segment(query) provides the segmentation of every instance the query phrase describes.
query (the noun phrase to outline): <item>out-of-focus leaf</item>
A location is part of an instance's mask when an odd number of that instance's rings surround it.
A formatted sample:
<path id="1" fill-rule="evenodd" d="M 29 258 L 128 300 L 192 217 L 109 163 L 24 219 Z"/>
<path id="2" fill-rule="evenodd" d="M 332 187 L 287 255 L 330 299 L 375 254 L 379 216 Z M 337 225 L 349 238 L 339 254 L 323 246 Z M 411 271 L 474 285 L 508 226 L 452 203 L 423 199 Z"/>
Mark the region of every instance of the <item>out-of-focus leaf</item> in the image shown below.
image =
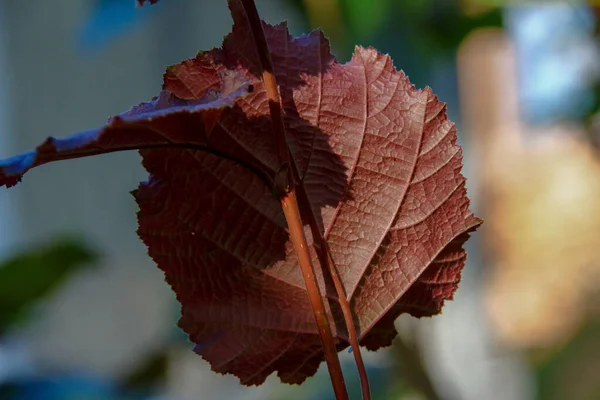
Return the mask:
<path id="1" fill-rule="evenodd" d="M 334 47 L 340 49 L 345 49 L 348 45 L 349 36 L 347 30 L 346 22 L 342 12 L 339 0 L 300 0 L 304 7 L 302 11 L 306 14 L 310 25 L 321 28 L 329 36 Z"/>
<path id="2" fill-rule="evenodd" d="M 32 303 L 40 299 L 55 289 L 72 273 L 89 264 L 97 258 L 96 254 L 80 241 L 72 239 L 63 239 L 52 242 L 32 251 L 27 251 L 15 256 L 0 266 L 0 333 L 16 322 L 23 318 L 25 313 Z"/>
<path id="3" fill-rule="evenodd" d="M 360 0 L 340 0 L 347 17 L 348 22 L 350 27 L 354 32 L 362 37 L 368 37 L 377 31 L 377 27 L 381 25 L 385 20 L 391 4 L 391 0 L 372 0 L 368 1 Z M 414 0 L 406 3 L 412 3 Z"/>
<path id="4" fill-rule="evenodd" d="M 419 348 L 416 344 L 406 340 L 399 334 L 394 341 L 392 349 L 396 365 L 394 369 L 398 377 L 401 377 L 395 385 L 396 391 L 407 391 L 411 390 L 417 393 L 424 398 L 430 400 L 436 400 L 441 398 L 438 393 L 431 379 L 423 362 L 423 358 Z"/>
<path id="5" fill-rule="evenodd" d="M 502 10 L 498 8 L 474 15 L 469 15 L 462 10 L 457 1 L 439 0 L 421 0 L 412 5 L 405 5 L 403 1 L 396 3 L 393 15 L 397 20 L 397 24 L 405 34 L 407 39 L 415 43 L 415 47 L 419 49 L 429 58 L 437 58 L 441 52 L 455 51 L 465 37 L 473 30 L 484 27 L 502 27 Z"/>
<path id="6" fill-rule="evenodd" d="M 565 400 L 569 399 L 588 400 L 595 400 L 600 399 L 600 382 L 598 378 L 598 372 L 600 368 L 600 322 L 600 318 L 591 321 L 567 344 L 538 364 L 536 374 L 538 389 L 538 398 L 545 400 Z"/>
<path id="7" fill-rule="evenodd" d="M 168 368 L 169 355 L 168 353 L 169 347 L 159 349 L 144 360 L 125 376 L 121 380 L 120 385 L 124 390 L 128 391 L 143 392 L 152 389 L 166 381 L 166 376 Z"/>

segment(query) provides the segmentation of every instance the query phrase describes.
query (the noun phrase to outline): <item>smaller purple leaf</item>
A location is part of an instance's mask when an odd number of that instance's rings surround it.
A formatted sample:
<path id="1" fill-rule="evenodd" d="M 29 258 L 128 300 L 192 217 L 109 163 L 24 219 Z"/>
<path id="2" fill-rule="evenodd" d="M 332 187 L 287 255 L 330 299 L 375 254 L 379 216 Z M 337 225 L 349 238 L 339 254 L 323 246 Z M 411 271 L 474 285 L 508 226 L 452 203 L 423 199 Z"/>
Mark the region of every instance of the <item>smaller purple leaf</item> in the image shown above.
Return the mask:
<path id="1" fill-rule="evenodd" d="M 252 87 L 247 80 L 238 75 L 234 77 L 230 73 L 229 78 L 235 82 L 222 82 L 222 86 L 232 90 L 226 94 L 218 92 L 220 96 L 211 101 L 188 101 L 182 100 L 164 90 L 152 101 L 139 104 L 128 111 L 111 118 L 104 127 L 81 132 L 62 139 L 50 137 L 35 149 L 20 154 L 4 160 L 0 160 L 0 186 L 12 187 L 18 183 L 26 172 L 30 169 L 50 162 L 120 151 L 164 147 L 185 147 L 210 150 L 210 135 L 212 120 L 225 108 L 232 107 L 239 98 L 252 91 Z"/>
<path id="2" fill-rule="evenodd" d="M 159 0 L 136 0 L 136 7 L 140 7 L 144 5 L 145 2 L 149 2 L 151 5 L 154 4 L 158 3 Z"/>

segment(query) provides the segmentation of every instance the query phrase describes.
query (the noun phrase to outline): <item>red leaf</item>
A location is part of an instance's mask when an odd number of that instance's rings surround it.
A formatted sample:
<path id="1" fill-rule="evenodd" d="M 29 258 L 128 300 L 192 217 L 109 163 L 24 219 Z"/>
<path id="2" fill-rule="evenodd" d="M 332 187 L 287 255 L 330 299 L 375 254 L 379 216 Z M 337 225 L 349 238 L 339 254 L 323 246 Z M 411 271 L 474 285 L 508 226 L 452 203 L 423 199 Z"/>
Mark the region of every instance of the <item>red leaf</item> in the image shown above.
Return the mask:
<path id="1" fill-rule="evenodd" d="M 214 136 L 210 126 L 204 121 L 211 120 L 226 107 L 232 107 L 236 100 L 254 89 L 244 75 L 216 68 L 202 70 L 204 74 L 196 78 L 206 86 L 207 96 L 191 101 L 182 100 L 163 90 L 158 97 L 149 102 L 142 103 L 128 111 L 111 118 L 104 128 L 85 131 L 64 139 L 49 138 L 34 150 L 0 161 L 0 186 L 13 187 L 29 169 L 49 162 L 125 150 L 167 147 L 180 147 L 218 152 L 221 147 L 220 138 Z M 235 149 L 227 148 L 226 155 L 233 157 L 240 155 L 239 162 L 243 162 L 244 156 L 236 153 Z"/>
<path id="2" fill-rule="evenodd" d="M 161 95 L 151 103 L 145 103 L 111 121 L 106 127 L 62 141 L 50 139 L 36 150 L 0 163 L 0 184 L 13 185 L 27 169 L 49 161 L 138 147 L 151 178 L 133 193 L 140 207 L 138 233 L 182 304 L 180 325 L 197 345 L 196 350 L 218 372 L 236 374 L 245 385 L 261 384 L 275 370 L 283 382 L 299 383 L 315 373 L 324 356 L 304 284 L 279 203 L 267 186 L 279 169 L 273 138 L 267 98 L 260 77 L 260 64 L 242 12 L 231 2 L 235 26 L 221 47 L 167 69 Z M 313 213 L 326 240 L 352 306 L 361 343 L 371 350 L 389 345 L 396 334 L 393 322 L 403 312 L 419 317 L 437 314 L 456 289 L 466 255 L 462 245 L 481 222 L 469 209 L 455 127 L 447 119 L 445 107 L 429 90 L 415 90 L 403 73 L 396 71 L 390 58 L 372 49 L 357 48 L 350 63 L 339 65 L 330 54 L 328 43 L 319 31 L 292 39 L 285 24 L 276 26 L 264 25 L 282 98 L 288 146 L 301 177 L 298 187 L 309 198 L 301 213 Z M 335 290 L 323 276 L 318 276 L 341 350 L 349 344 Z M 309 246 L 313 241 L 310 229 L 306 227 Z M 250 84 L 254 91 L 244 96 Z"/>

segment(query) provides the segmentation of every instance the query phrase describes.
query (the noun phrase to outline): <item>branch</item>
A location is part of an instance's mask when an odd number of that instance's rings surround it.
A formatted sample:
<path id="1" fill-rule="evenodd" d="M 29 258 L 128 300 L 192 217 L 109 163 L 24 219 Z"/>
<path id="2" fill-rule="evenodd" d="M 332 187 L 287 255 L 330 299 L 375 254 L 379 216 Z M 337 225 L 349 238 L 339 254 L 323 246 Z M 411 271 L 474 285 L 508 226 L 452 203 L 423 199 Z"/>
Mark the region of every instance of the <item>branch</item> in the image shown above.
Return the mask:
<path id="1" fill-rule="evenodd" d="M 280 169 L 275 189 L 280 195 L 280 200 L 287 222 L 290 234 L 299 262 L 321 340 L 326 361 L 336 398 L 340 400 L 348 400 L 348 395 L 343 376 L 337 350 L 315 274 L 315 270 L 311 260 L 300 214 L 291 169 L 289 150 L 287 146 L 279 96 L 270 53 L 259 15 L 253 0 L 239 0 L 243 5 L 255 43 L 262 67 L 263 79 L 267 93 L 274 134 L 280 165 Z"/>

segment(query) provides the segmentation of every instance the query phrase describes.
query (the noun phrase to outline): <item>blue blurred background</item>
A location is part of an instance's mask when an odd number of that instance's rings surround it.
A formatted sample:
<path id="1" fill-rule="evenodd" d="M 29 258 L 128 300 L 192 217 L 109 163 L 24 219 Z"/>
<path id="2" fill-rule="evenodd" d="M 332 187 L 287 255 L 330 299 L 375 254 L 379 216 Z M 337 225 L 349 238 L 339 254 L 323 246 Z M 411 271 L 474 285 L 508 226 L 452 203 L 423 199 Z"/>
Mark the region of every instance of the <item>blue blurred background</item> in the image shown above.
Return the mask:
<path id="1" fill-rule="evenodd" d="M 400 334 L 391 349 L 366 354 L 374 399 L 600 400 L 600 226 L 600 119 L 600 68 L 598 10 L 591 4 L 576 1 L 509 5 L 482 0 L 256 0 L 262 17 L 273 24 L 286 19 L 294 35 L 323 27 L 340 62 L 349 60 L 354 44 L 371 45 L 392 56 L 398 69 L 403 69 L 418 88 L 429 85 L 448 106 L 450 118 L 458 124 L 470 191 L 476 213 L 487 222 L 468 244 L 469 258 L 459 291 L 440 316 L 422 321 L 403 316 L 397 322 Z M 242 388 L 234 377 L 213 374 L 176 327 L 180 307 L 136 235 L 136 205 L 128 192 L 146 177 L 136 152 L 52 164 L 32 172 L 15 189 L 0 191 L 0 400 L 217 399 L 334 399 L 325 367 L 302 387 L 283 386 L 272 376 L 262 387 Z M 232 27 L 225 0 L 163 0 L 153 7 L 134 8 L 134 0 L 0 0 L 0 158 L 34 147 L 47 136 L 61 136 L 103 124 L 107 118 L 159 93 L 163 67 L 195 55 L 198 50 L 216 47 Z M 361 397 L 351 354 L 341 354 L 353 399 Z"/>

